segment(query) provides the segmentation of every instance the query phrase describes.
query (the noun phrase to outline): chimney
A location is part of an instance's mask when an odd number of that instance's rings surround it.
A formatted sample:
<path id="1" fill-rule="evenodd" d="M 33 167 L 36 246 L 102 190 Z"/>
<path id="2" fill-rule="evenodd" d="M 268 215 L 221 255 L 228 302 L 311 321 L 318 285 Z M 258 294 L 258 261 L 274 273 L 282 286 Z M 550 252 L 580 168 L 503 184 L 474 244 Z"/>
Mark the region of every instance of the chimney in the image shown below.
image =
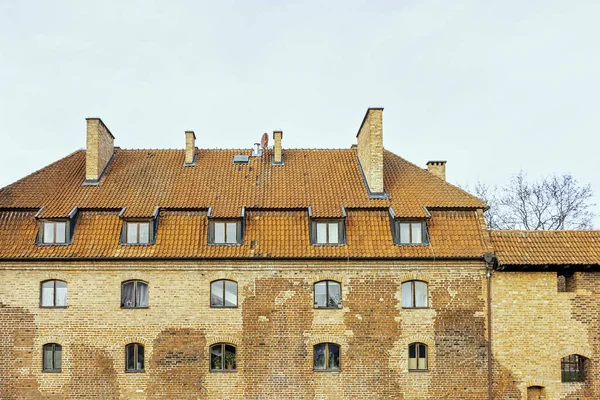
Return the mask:
<path id="1" fill-rule="evenodd" d="M 382 120 L 383 108 L 369 108 L 365 115 L 357 135 L 357 152 L 360 165 L 369 190 L 370 197 L 385 197 L 383 182 L 383 133 Z"/>
<path id="2" fill-rule="evenodd" d="M 194 131 L 186 131 L 185 134 L 186 137 L 185 152 L 184 166 L 194 166 L 196 162 L 195 147 L 195 143 L 196 137 Z"/>
<path id="3" fill-rule="evenodd" d="M 273 164 L 278 165 L 283 165 L 282 150 L 282 138 L 283 132 L 281 131 L 274 131 L 273 133 L 274 145 L 274 149 Z"/>
<path id="4" fill-rule="evenodd" d="M 434 175 L 441 179 L 445 181 L 446 179 L 446 161 L 428 161 L 427 164 L 427 170 Z"/>
<path id="5" fill-rule="evenodd" d="M 94 185 L 98 183 L 104 172 L 114 153 L 114 137 L 100 118 L 87 118 L 86 167 L 86 183 Z"/>

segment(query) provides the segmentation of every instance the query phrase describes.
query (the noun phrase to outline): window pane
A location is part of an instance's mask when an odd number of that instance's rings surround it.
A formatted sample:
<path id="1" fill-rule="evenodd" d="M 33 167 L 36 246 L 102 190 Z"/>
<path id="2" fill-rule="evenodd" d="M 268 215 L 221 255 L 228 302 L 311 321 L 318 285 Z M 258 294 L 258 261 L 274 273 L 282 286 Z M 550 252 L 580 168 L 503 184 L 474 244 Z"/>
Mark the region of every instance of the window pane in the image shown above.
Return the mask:
<path id="1" fill-rule="evenodd" d="M 327 224 L 323 223 L 318 223 L 316 224 L 317 228 L 316 230 L 317 236 L 317 243 L 322 244 L 323 244 L 327 243 Z"/>
<path id="2" fill-rule="evenodd" d="M 328 224 L 329 230 L 329 243 L 339 243 L 339 224 L 337 223 L 330 223 Z"/>
<path id="3" fill-rule="evenodd" d="M 136 345 L 137 347 L 138 356 L 137 359 L 137 370 L 140 371 L 144 370 L 144 346 L 140 345 Z"/>
<path id="4" fill-rule="evenodd" d="M 148 287 L 146 283 L 142 282 L 137 282 L 136 299 L 136 307 L 147 307 L 148 305 Z"/>
<path id="5" fill-rule="evenodd" d="M 314 368 L 317 369 L 325 369 L 326 365 L 325 364 L 326 360 L 325 353 L 325 344 L 319 344 L 314 346 Z"/>
<path id="6" fill-rule="evenodd" d="M 402 306 L 407 308 L 412 307 L 413 307 L 412 296 L 412 283 L 410 280 L 409 282 L 405 282 L 403 283 L 401 288 L 402 296 Z"/>
<path id="7" fill-rule="evenodd" d="M 416 281 L 415 284 L 415 292 L 416 307 L 427 307 L 428 303 L 427 292 L 427 284 L 423 282 Z"/>
<path id="8" fill-rule="evenodd" d="M 44 222 L 43 225 L 44 230 L 43 237 L 43 242 L 46 243 L 54 243 L 54 224 L 51 222 Z"/>
<path id="9" fill-rule="evenodd" d="M 220 344 L 211 347 L 211 369 L 216 370 L 221 370 L 223 365 L 222 360 L 222 347 Z"/>
<path id="10" fill-rule="evenodd" d="M 223 298 L 223 281 L 216 281 L 211 283 L 211 306 L 222 306 L 224 305 Z"/>
<path id="11" fill-rule="evenodd" d="M 227 230 L 226 235 L 226 242 L 229 244 L 233 244 L 237 243 L 237 238 L 236 234 L 237 230 L 237 223 L 227 223 L 226 226 Z"/>
<path id="12" fill-rule="evenodd" d="M 67 284 L 64 282 L 60 281 L 56 281 L 56 302 L 55 306 L 65 307 L 67 304 Z"/>
<path id="13" fill-rule="evenodd" d="M 134 348 L 134 344 L 131 344 L 127 346 L 126 351 L 126 369 L 129 370 L 134 370 L 135 368 Z"/>
<path id="14" fill-rule="evenodd" d="M 417 369 L 417 359 L 415 358 L 409 358 L 408 363 L 408 368 L 413 370 L 416 369 Z"/>
<path id="15" fill-rule="evenodd" d="M 54 306 L 54 281 L 48 281 L 43 283 L 42 284 L 42 306 Z"/>
<path id="16" fill-rule="evenodd" d="M 62 367 L 62 347 L 59 345 L 55 345 L 54 348 L 54 369 L 59 371 Z"/>
<path id="17" fill-rule="evenodd" d="M 425 345 L 421 344 L 420 344 L 416 347 L 418 347 L 419 358 L 426 358 L 426 349 L 427 349 Z"/>
<path id="18" fill-rule="evenodd" d="M 328 344 L 329 356 L 329 363 L 328 368 L 331 369 L 339 369 L 339 346 L 338 346 L 334 344 L 330 343 Z"/>
<path id="19" fill-rule="evenodd" d="M 326 283 L 324 280 L 323 282 L 319 282 L 315 284 L 315 305 L 318 307 L 326 307 L 327 305 Z"/>
<path id="20" fill-rule="evenodd" d="M 329 288 L 329 292 L 328 307 L 335 308 L 339 308 L 341 305 L 341 286 L 338 282 L 329 281 L 328 284 Z"/>
<path id="21" fill-rule="evenodd" d="M 235 370 L 236 368 L 236 350 L 234 346 L 229 345 L 225 345 L 224 362 L 225 360 L 225 369 L 230 370 Z"/>
<path id="22" fill-rule="evenodd" d="M 52 361 L 53 363 L 52 345 L 50 344 L 48 345 L 44 345 L 43 350 L 44 355 L 43 356 L 43 369 L 46 370 L 52 370 L 53 368 Z"/>
<path id="23" fill-rule="evenodd" d="M 420 223 L 411 223 L 412 231 L 412 243 L 417 244 L 422 243 L 422 224 Z"/>
<path id="24" fill-rule="evenodd" d="M 150 224 L 148 223 L 140 223 L 139 226 L 139 243 L 144 244 L 148 244 L 149 242 L 150 236 L 149 238 L 150 230 Z"/>
<path id="25" fill-rule="evenodd" d="M 415 344 L 411 344 L 410 346 L 409 344 L 409 358 L 416 358 L 416 346 Z"/>
<path id="26" fill-rule="evenodd" d="M 56 222 L 55 225 L 56 225 L 56 229 L 55 242 L 58 243 L 66 243 L 66 223 L 64 222 Z"/>
<path id="27" fill-rule="evenodd" d="M 137 243 L 137 239 L 138 225 L 137 223 L 127 223 L 127 243 Z"/>
<path id="28" fill-rule="evenodd" d="M 235 282 L 229 281 L 225 281 L 225 306 L 232 307 L 238 306 L 237 305 L 237 283 Z"/>
<path id="29" fill-rule="evenodd" d="M 134 307 L 135 305 L 134 290 L 134 286 L 135 282 L 131 281 L 131 282 L 124 283 L 122 286 L 122 298 L 121 307 Z"/>
<path id="30" fill-rule="evenodd" d="M 408 223 L 400 223 L 400 243 L 403 244 L 409 244 L 410 242 L 410 224 Z"/>
<path id="31" fill-rule="evenodd" d="M 225 243 L 225 224 L 216 222 L 215 224 L 214 222 L 214 243 Z"/>
<path id="32" fill-rule="evenodd" d="M 417 369 L 423 370 L 427 369 L 427 362 L 426 358 L 419 358 L 418 360 Z"/>

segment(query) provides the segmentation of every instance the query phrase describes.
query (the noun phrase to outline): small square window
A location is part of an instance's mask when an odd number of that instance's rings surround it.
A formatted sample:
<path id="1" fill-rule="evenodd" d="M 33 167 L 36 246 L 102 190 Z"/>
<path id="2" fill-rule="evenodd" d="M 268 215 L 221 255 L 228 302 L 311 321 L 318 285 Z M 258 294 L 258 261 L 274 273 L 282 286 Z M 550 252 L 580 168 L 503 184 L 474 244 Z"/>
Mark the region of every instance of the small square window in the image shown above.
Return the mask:
<path id="1" fill-rule="evenodd" d="M 336 220 L 334 221 L 317 221 L 312 222 L 313 240 L 313 244 L 324 245 L 328 245 L 343 244 L 343 240 L 344 236 L 343 231 L 343 221 Z"/>
<path id="2" fill-rule="evenodd" d="M 67 235 L 67 221 L 43 221 L 42 224 L 43 228 L 42 233 L 42 244 L 66 244 L 68 236 Z"/>
<path id="3" fill-rule="evenodd" d="M 147 244 L 151 243 L 151 223 L 146 221 L 134 221 L 130 222 L 124 222 L 125 236 L 126 244 Z"/>
<path id="4" fill-rule="evenodd" d="M 211 221 L 209 228 L 211 231 L 209 234 L 209 243 L 216 244 L 237 244 L 241 243 L 240 226 L 241 226 L 240 222 L 236 221 Z"/>

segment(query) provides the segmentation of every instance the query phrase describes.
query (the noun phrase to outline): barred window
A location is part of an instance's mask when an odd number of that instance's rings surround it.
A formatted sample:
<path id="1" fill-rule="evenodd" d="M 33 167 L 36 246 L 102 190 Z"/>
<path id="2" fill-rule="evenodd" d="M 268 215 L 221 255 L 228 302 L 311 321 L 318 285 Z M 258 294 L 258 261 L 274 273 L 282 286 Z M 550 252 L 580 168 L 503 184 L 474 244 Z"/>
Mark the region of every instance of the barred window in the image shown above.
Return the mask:
<path id="1" fill-rule="evenodd" d="M 585 364 L 587 359 L 585 357 L 578 355 L 575 354 L 562 358 L 561 362 L 562 382 L 585 382 Z"/>

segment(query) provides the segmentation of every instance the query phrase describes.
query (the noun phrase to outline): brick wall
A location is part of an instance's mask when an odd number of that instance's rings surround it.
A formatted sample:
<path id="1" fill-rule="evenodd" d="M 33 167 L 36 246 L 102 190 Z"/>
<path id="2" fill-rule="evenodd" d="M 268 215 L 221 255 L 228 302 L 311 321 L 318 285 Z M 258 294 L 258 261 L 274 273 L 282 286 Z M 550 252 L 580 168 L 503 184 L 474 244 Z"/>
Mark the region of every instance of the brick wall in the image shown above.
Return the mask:
<path id="1" fill-rule="evenodd" d="M 0 337 L 0 399 L 40 398 L 213 399 L 484 399 L 487 394 L 485 271 L 482 262 L 269 262 L 236 263 L 154 262 L 142 263 L 53 263 L 3 264 L 0 268 Z M 130 278 L 149 281 L 149 309 L 120 309 L 120 283 Z M 343 309 L 313 309 L 313 284 L 323 278 L 342 282 Z M 216 279 L 231 279 L 238 282 L 238 309 L 211 309 L 209 305 L 209 283 Z M 39 307 L 39 284 L 45 279 L 60 279 L 68 282 L 68 309 L 43 309 Z M 209 373 L 209 345 L 226 341 L 237 346 L 237 373 Z M 313 344 L 333 341 L 341 346 L 341 372 L 313 372 Z M 401 309 L 401 282 L 411 279 L 429 281 L 429 309 Z M 146 364 L 144 373 L 124 373 L 124 346 L 132 341 L 145 345 Z M 42 373 L 42 345 L 51 341 L 63 345 L 63 373 Z M 408 372 L 408 344 L 421 341 L 429 346 L 429 372 Z"/>
<path id="2" fill-rule="evenodd" d="M 100 119 L 96 118 L 87 119 L 86 165 L 86 180 L 93 181 L 98 180 L 108 162 L 112 156 L 114 151 L 114 139 L 108 129 Z"/>
<path id="3" fill-rule="evenodd" d="M 542 387 L 546 399 L 598 399 L 600 395 L 597 388 L 600 383 L 598 375 L 599 338 L 600 296 L 600 273 L 575 273 L 569 285 L 576 292 L 558 292 L 557 272 L 494 272 L 492 293 L 493 348 L 495 380 L 495 399 L 526 398 L 527 387 L 538 386 Z M 575 353 L 589 358 L 586 383 L 561 383 L 561 358 Z"/>
<path id="4" fill-rule="evenodd" d="M 382 121 L 383 115 L 383 109 L 369 109 L 361 126 L 357 139 L 357 154 L 367 182 L 371 192 L 378 193 L 384 192 L 383 177 L 383 126 Z"/>

